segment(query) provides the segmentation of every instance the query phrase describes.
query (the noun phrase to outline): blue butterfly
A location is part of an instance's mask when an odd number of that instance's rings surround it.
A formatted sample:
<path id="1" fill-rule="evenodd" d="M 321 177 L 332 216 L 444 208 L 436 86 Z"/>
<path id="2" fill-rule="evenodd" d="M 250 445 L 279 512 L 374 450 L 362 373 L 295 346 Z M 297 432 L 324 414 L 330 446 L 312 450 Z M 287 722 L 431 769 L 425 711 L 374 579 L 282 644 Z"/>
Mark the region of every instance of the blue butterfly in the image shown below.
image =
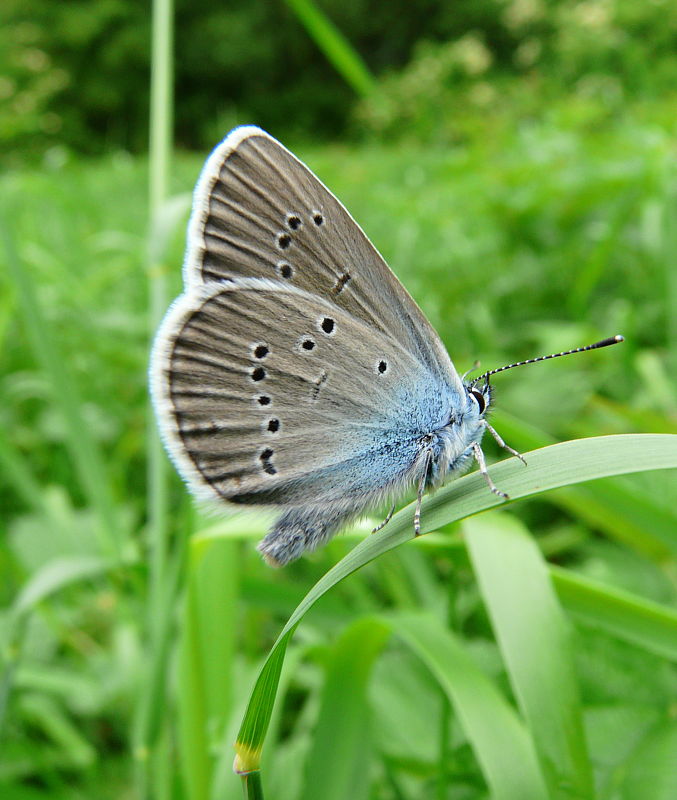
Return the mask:
<path id="1" fill-rule="evenodd" d="M 185 292 L 171 306 L 156 336 L 151 361 L 151 390 L 161 433 L 175 465 L 196 495 L 238 506 L 269 506 L 282 512 L 258 548 L 270 565 L 282 565 L 321 545 L 355 517 L 414 486 L 418 492 L 413 530 L 419 534 L 423 492 L 463 472 L 475 459 L 492 492 L 505 497 L 488 475 L 480 443 L 487 430 L 503 448 L 521 459 L 518 452 L 507 446 L 485 418 L 492 402 L 489 377 L 514 363 L 466 382 L 459 376 L 435 330 L 348 212 L 312 172 L 277 141 L 259 128 L 248 126 L 234 129 L 209 157 L 195 190 L 184 268 Z M 613 344 L 621 336 L 575 351 Z"/>

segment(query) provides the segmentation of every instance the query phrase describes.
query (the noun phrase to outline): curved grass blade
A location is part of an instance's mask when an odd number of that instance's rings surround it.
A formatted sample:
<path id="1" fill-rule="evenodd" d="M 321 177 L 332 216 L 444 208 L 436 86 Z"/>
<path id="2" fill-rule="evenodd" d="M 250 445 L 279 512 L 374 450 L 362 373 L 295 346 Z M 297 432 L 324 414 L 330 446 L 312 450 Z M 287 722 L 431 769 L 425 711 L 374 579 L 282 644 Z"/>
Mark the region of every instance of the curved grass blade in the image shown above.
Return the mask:
<path id="1" fill-rule="evenodd" d="M 571 441 L 551 446 L 526 454 L 527 468 L 513 458 L 491 467 L 495 483 L 510 494 L 512 501 L 551 489 L 613 475 L 659 469 L 677 468 L 677 436 L 668 434 L 638 434 L 600 437 Z M 380 555 L 413 537 L 413 503 L 397 513 L 383 531 L 362 541 L 343 559 L 323 576 L 300 603 L 288 621 L 274 645 L 253 689 L 236 742 L 236 769 L 247 772 L 258 768 L 262 746 L 269 723 L 287 643 L 304 615 L 320 597 L 344 578 Z M 424 533 L 450 522 L 456 521 L 503 503 L 489 492 L 481 476 L 473 473 L 445 487 L 424 501 L 421 524 Z"/>
<path id="2" fill-rule="evenodd" d="M 550 570 L 553 583 L 562 605 L 584 623 L 605 630 L 620 639 L 639 646 L 662 657 L 677 661 L 677 610 L 638 596 L 619 588 L 598 582 L 559 567 L 551 566 Z"/>
<path id="3" fill-rule="evenodd" d="M 551 582 L 547 566 L 536 544 L 520 521 L 507 515 L 492 515 L 474 519 L 464 525 L 465 536 L 472 563 L 519 706 L 528 722 L 550 790 L 551 798 L 594 797 L 592 770 L 585 744 L 579 694 L 568 627 Z"/>
<path id="4" fill-rule="evenodd" d="M 429 668 L 453 704 L 490 788 L 492 800 L 545 799 L 550 797 L 540 769 L 533 742 L 524 724 L 496 687 L 477 666 L 456 637 L 442 626 L 433 616 L 424 614 L 412 614 L 393 617 L 393 629 L 404 640 Z"/>

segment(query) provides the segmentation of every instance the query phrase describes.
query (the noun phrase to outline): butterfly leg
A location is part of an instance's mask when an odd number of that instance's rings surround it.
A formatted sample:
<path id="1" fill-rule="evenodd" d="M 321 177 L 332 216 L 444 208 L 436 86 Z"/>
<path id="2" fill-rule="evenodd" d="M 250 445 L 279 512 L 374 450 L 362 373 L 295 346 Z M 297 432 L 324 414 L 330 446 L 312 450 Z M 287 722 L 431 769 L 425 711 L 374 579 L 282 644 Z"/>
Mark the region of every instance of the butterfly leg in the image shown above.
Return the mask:
<path id="1" fill-rule="evenodd" d="M 372 530 L 371 533 L 374 534 L 378 532 L 384 528 L 388 523 L 391 519 L 393 515 L 395 510 L 396 504 L 394 504 L 390 510 L 383 521 Z"/>
<path id="2" fill-rule="evenodd" d="M 526 467 L 527 463 L 522 454 L 517 451 L 505 443 L 505 442 L 495 429 L 490 424 L 485 421 L 485 427 L 493 437 L 499 446 L 518 458 L 519 458 Z"/>
<path id="3" fill-rule="evenodd" d="M 427 450 L 425 457 L 424 467 L 418 486 L 416 503 L 414 515 L 414 533 L 417 538 L 421 533 L 420 529 L 421 507 L 424 492 L 432 459 L 432 450 Z"/>
<path id="4" fill-rule="evenodd" d="M 471 445 L 478 465 L 479 471 L 484 478 L 491 491 L 498 496 L 504 499 L 509 499 L 508 494 L 498 489 L 494 484 L 487 470 L 483 452 L 479 444 L 476 442 Z"/>

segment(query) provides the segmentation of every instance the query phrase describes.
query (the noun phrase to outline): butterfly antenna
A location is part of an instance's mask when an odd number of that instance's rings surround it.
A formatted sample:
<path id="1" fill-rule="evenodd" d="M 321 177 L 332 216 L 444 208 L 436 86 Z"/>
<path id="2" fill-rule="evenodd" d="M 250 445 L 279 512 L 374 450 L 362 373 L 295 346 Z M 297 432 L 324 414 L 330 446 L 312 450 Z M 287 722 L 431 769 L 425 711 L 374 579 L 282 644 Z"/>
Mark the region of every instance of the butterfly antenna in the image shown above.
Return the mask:
<path id="1" fill-rule="evenodd" d="M 592 344 L 553 354 L 538 357 L 518 362 L 500 367 L 486 372 L 474 379 L 470 385 L 474 385 L 483 380 L 487 383 L 490 376 L 509 369 L 546 360 L 610 346 L 624 341 L 623 335 L 617 335 L 602 340 Z"/>

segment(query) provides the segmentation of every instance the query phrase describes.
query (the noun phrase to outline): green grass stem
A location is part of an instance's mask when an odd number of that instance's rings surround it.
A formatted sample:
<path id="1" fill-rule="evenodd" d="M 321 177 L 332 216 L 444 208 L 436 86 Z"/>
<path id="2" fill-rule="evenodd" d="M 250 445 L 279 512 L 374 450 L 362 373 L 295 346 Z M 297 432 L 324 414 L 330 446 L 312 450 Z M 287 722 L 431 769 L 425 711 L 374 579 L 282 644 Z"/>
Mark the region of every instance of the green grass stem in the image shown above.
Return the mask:
<path id="1" fill-rule="evenodd" d="M 168 503 L 168 463 L 157 432 L 153 412 L 148 406 L 147 475 L 148 536 L 150 549 L 149 600 L 147 623 L 150 639 L 150 665 L 142 685 L 136 713 L 134 752 L 138 760 L 137 787 L 140 798 L 152 796 L 151 771 L 170 773 L 171 769 L 169 749 L 160 746 L 156 755 L 153 749 L 162 728 L 162 718 L 166 713 L 165 701 L 169 639 L 178 583 L 180 547 L 170 558 L 169 549 Z M 153 0 L 152 11 L 149 141 L 149 213 L 147 241 L 149 313 L 148 318 L 149 333 L 152 337 L 168 304 L 166 273 L 161 263 L 162 253 L 158 245 L 158 232 L 168 195 L 172 134 L 173 100 L 173 0 Z"/>
<path id="2" fill-rule="evenodd" d="M 287 4 L 295 14 L 317 46 L 328 60 L 351 88 L 359 95 L 367 95 L 375 90 L 376 83 L 368 68 L 357 52 L 317 5 L 309 0 L 286 0 Z"/>

